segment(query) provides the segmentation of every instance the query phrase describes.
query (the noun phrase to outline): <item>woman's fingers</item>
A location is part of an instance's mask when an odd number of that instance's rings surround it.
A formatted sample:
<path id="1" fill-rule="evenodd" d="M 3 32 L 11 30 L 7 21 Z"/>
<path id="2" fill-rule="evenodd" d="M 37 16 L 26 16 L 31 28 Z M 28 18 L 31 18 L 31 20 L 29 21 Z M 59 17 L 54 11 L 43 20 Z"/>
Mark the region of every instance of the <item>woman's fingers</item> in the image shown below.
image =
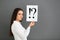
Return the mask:
<path id="1" fill-rule="evenodd" d="M 31 27 L 35 25 L 35 22 L 33 20 L 30 24 L 30 28 Z"/>

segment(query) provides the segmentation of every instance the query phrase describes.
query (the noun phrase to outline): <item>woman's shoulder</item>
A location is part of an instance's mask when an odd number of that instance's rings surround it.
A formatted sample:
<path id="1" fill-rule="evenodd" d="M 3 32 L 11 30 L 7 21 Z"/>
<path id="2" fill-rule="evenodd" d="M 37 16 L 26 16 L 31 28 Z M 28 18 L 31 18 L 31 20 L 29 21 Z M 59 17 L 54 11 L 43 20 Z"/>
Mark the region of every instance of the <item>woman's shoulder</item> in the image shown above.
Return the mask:
<path id="1" fill-rule="evenodd" d="M 20 22 L 14 21 L 13 20 L 13 24 L 17 24 L 15 25 L 20 24 Z"/>
<path id="2" fill-rule="evenodd" d="M 14 21 L 13 22 L 11 26 L 14 28 L 18 26 L 20 24 L 18 22 Z"/>

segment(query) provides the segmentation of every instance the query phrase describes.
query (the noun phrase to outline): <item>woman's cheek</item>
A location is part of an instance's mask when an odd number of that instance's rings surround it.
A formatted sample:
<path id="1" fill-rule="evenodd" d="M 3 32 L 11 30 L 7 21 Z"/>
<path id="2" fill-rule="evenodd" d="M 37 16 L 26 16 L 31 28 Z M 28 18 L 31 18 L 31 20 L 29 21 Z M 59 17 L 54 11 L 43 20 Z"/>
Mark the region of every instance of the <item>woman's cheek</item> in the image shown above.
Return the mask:
<path id="1" fill-rule="evenodd" d="M 23 14 L 22 17 L 23 19 Z"/>

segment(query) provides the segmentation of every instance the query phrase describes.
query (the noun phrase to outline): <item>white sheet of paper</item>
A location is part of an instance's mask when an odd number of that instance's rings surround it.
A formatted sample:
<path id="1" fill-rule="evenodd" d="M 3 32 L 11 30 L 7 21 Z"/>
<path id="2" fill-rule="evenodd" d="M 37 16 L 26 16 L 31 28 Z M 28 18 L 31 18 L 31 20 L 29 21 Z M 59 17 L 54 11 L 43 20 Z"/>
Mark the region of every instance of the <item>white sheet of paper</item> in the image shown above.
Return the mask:
<path id="1" fill-rule="evenodd" d="M 38 5 L 27 5 L 26 8 L 27 6 L 26 14 L 27 12 L 26 17 L 26 21 L 30 21 L 28 22 L 33 21 L 37 22 L 38 20 Z"/>

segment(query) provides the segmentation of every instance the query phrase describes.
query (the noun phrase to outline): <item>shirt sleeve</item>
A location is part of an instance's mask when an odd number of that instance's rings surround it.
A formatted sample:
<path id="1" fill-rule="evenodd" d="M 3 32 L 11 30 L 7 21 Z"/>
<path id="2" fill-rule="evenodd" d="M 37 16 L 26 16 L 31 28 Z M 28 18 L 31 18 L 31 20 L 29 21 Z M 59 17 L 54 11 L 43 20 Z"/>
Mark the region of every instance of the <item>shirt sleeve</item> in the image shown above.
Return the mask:
<path id="1" fill-rule="evenodd" d="M 25 28 L 24 34 L 25 32 L 25 34 L 27 38 L 30 32 L 30 28 L 31 29 L 29 25 L 26 30 Z"/>
<path id="2" fill-rule="evenodd" d="M 27 37 L 28 36 L 30 31 L 30 27 L 29 27 L 26 29 L 25 29 L 24 33 L 21 28 L 20 29 L 18 24 L 15 24 L 13 28 L 13 32 L 19 36 L 19 37 L 23 39 Z"/>

